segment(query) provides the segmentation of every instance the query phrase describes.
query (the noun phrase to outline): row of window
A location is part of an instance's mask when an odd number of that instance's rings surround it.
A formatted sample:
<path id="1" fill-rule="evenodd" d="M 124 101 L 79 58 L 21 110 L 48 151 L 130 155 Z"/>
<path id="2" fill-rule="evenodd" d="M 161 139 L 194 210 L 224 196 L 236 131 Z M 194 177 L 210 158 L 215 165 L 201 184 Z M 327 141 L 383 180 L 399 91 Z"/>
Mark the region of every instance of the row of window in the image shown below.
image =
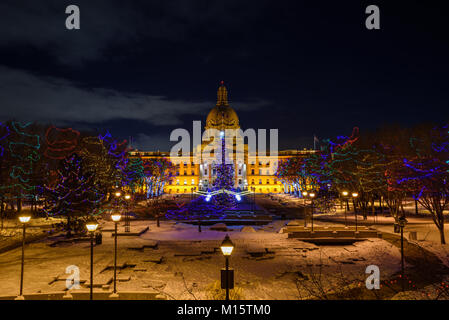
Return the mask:
<path id="1" fill-rule="evenodd" d="M 268 168 L 265 172 L 267 173 L 264 175 L 272 175 L 272 174 Z M 260 169 L 259 168 L 258 175 L 263 175 L 263 171 L 264 170 Z M 255 175 L 255 169 L 251 169 L 251 175 Z"/>
<path id="2" fill-rule="evenodd" d="M 195 171 L 192 170 L 191 173 L 192 177 L 193 176 L 195 175 Z M 185 176 L 187 176 L 187 171 L 184 171 L 183 174 Z M 180 175 L 178 170 L 176 173 L 177 177 L 178 176 Z"/>
<path id="3" fill-rule="evenodd" d="M 272 175 L 272 173 L 267 168 L 265 175 Z M 258 174 L 258 175 L 262 175 L 264 174 L 262 169 L 259 169 Z M 242 175 L 242 169 L 239 169 L 238 171 L 238 175 Z M 251 175 L 255 175 L 255 170 L 253 169 L 251 169 Z M 183 173 L 184 177 L 188 175 L 186 170 L 184 170 Z M 204 175 L 206 175 L 208 174 L 208 170 L 206 168 L 204 171 Z M 216 169 L 213 169 L 212 172 L 213 175 L 217 174 L 216 173 Z M 191 173 L 192 176 L 196 175 L 194 170 L 192 170 Z M 179 176 L 181 172 L 177 171 L 176 171 L 176 175 Z"/>
<path id="4" fill-rule="evenodd" d="M 252 186 L 253 185 L 255 184 L 255 180 L 253 178 L 251 181 Z M 270 184 L 270 180 L 268 179 L 266 179 L 266 184 Z M 263 184 L 262 181 L 262 179 L 259 179 L 259 183 L 257 184 Z M 275 184 L 279 183 L 278 182 L 276 179 L 272 182 Z"/>
<path id="5" fill-rule="evenodd" d="M 191 181 L 191 185 L 195 185 L 195 179 L 192 179 Z M 187 185 L 187 179 L 184 179 L 183 184 L 186 185 Z M 180 185 L 180 182 L 177 178 L 176 183 L 176 185 Z M 172 180 L 170 180 L 169 183 L 169 185 L 172 185 Z"/>
<path id="6" fill-rule="evenodd" d="M 259 161 L 258 164 L 260 166 L 264 165 L 268 166 L 270 165 L 270 161 L 265 162 Z M 197 165 L 193 162 L 187 163 L 189 162 L 186 162 L 182 163 L 185 168 L 187 165 L 194 166 Z M 251 165 L 253 166 L 257 164 L 256 163 L 255 161 L 251 161 L 250 164 Z M 179 168 L 180 166 L 180 164 L 176 164 L 176 167 Z M 213 166 L 215 163 L 215 161 L 213 161 L 212 164 Z M 205 165 L 207 165 L 207 162 L 202 163 Z M 273 164 L 275 165 L 278 163 L 276 162 Z M 239 163 L 239 165 L 242 165 L 242 163 Z"/>
<path id="7" fill-rule="evenodd" d="M 261 193 L 266 192 L 273 192 L 277 193 L 278 191 L 278 189 L 277 188 L 271 189 L 270 188 L 263 190 L 265 189 L 260 188 L 257 190 L 256 188 L 256 192 L 257 191 Z M 183 189 L 182 193 L 186 193 L 191 192 L 187 189 Z M 180 189 L 176 189 L 176 192 L 174 193 L 180 193 Z M 170 193 L 171 195 L 172 191 L 170 188 L 168 191 L 169 195 Z"/>

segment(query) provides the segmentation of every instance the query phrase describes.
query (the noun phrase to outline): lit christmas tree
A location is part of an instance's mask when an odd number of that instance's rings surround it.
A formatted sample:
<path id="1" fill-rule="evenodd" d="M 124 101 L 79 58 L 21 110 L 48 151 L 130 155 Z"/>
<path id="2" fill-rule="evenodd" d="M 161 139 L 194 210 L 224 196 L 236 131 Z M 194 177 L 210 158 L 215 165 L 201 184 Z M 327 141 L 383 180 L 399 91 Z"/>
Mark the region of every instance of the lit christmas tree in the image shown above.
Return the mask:
<path id="1" fill-rule="evenodd" d="M 218 164 L 214 167 L 217 176 L 212 185 L 213 191 L 224 191 L 217 194 L 213 197 L 213 201 L 216 206 L 222 207 L 233 208 L 236 204 L 236 200 L 234 195 L 224 192 L 225 190 L 234 191 L 234 167 L 232 163 L 227 163 L 226 158 L 226 147 L 225 138 L 223 134 L 221 137 L 221 158 Z"/>

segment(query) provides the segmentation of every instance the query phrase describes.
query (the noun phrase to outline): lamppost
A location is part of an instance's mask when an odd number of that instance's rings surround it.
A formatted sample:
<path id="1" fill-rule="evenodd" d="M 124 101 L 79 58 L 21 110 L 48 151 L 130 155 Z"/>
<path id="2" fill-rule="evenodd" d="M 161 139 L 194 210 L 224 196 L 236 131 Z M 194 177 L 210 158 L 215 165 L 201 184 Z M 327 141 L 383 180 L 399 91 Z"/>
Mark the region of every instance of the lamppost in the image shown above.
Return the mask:
<path id="1" fill-rule="evenodd" d="M 308 192 L 307 191 L 303 191 L 302 194 L 304 198 L 304 207 L 306 204 L 306 198 L 308 194 Z M 304 217 L 304 227 L 307 227 L 307 211 L 304 211 L 305 212 Z M 306 210 L 306 206 L 305 209 Z"/>
<path id="2" fill-rule="evenodd" d="M 403 231 L 405 226 L 407 222 L 407 220 L 404 215 L 398 218 L 398 224 L 400 228 L 401 232 L 401 276 L 402 284 L 401 282 L 402 287 L 402 291 L 404 291 L 405 277 L 405 272 L 404 253 L 404 244 Z"/>
<path id="3" fill-rule="evenodd" d="M 90 235 L 91 252 L 91 257 L 90 276 L 90 300 L 93 300 L 93 254 L 94 238 L 94 234 L 98 226 L 98 224 L 96 220 L 92 218 L 86 223 L 86 227 Z"/>
<path id="4" fill-rule="evenodd" d="M 131 198 L 132 197 L 128 194 L 125 195 L 126 204 L 125 221 L 125 232 L 130 232 L 130 228 L 129 213 L 129 201 Z"/>
<path id="5" fill-rule="evenodd" d="M 21 268 L 20 287 L 19 296 L 15 299 L 20 300 L 24 300 L 23 293 L 23 286 L 24 266 L 24 252 L 26 233 L 26 224 L 30 221 L 31 217 L 30 215 L 21 215 L 20 217 L 19 215 L 19 220 L 22 224 L 23 228 L 22 245 L 22 249 Z"/>
<path id="6" fill-rule="evenodd" d="M 115 192 L 116 202 L 116 207 L 118 213 L 120 210 L 120 199 L 121 195 L 122 195 L 120 191 L 116 191 L 118 192 Z"/>
<path id="7" fill-rule="evenodd" d="M 343 191 L 342 194 L 343 198 L 345 201 L 345 227 L 347 227 L 347 215 L 348 199 L 348 193 L 347 191 Z"/>
<path id="8" fill-rule="evenodd" d="M 357 192 L 353 192 L 352 194 L 354 207 L 355 221 L 356 230 L 355 230 L 357 233 L 358 226 L 357 213 L 355 204 L 355 200 L 358 196 L 358 193 Z"/>
<path id="9" fill-rule="evenodd" d="M 310 194 L 309 192 L 309 196 L 311 199 L 311 223 L 312 227 L 311 230 L 313 233 L 313 221 L 314 223 L 313 219 L 314 209 L 314 204 L 313 200 L 315 196 L 315 193 L 311 192 Z"/>
<path id="10" fill-rule="evenodd" d="M 306 198 L 308 194 L 308 192 L 307 191 L 303 191 L 302 193 L 304 201 L 304 206 L 306 203 Z"/>
<path id="11" fill-rule="evenodd" d="M 234 287 L 233 286 L 233 270 L 229 270 L 229 257 L 234 249 L 234 245 L 231 240 L 229 236 L 230 235 L 226 235 L 220 247 L 222 252 L 225 257 L 226 260 L 225 265 L 225 270 L 222 270 L 222 274 L 221 278 L 222 280 L 221 287 L 225 286 L 226 292 L 226 300 L 229 300 L 229 289 Z"/>
<path id="12" fill-rule="evenodd" d="M 255 198 L 255 194 L 256 188 L 254 187 L 252 187 L 253 195 L 252 209 L 252 213 L 254 213 L 255 209 L 255 200 L 256 202 Z"/>
<path id="13" fill-rule="evenodd" d="M 118 298 L 116 287 L 117 278 L 116 274 L 117 266 L 117 235 L 118 223 L 121 219 L 121 215 L 119 213 L 111 215 L 111 219 L 113 220 L 115 226 L 114 243 L 114 280 L 113 293 L 109 296 L 112 298 Z"/>

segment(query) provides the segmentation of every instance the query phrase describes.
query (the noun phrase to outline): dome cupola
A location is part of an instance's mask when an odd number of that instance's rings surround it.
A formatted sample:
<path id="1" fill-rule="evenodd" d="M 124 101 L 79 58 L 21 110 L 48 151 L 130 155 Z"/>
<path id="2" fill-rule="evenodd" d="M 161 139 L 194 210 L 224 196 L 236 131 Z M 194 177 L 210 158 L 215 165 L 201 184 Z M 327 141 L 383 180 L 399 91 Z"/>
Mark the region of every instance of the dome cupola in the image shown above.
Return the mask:
<path id="1" fill-rule="evenodd" d="M 216 129 L 222 131 L 226 129 L 240 129 L 239 120 L 237 115 L 233 108 L 229 107 L 228 97 L 228 93 L 223 81 L 221 81 L 220 86 L 217 92 L 217 101 L 216 105 L 209 113 L 206 120 L 206 124 L 205 129 Z"/>

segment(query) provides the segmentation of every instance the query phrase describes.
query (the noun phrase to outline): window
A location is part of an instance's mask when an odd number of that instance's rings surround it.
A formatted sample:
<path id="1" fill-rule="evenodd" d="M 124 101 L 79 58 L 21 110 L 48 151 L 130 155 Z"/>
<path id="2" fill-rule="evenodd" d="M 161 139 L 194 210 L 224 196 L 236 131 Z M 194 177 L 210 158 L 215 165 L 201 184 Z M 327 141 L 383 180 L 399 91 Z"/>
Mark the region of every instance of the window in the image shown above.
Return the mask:
<path id="1" fill-rule="evenodd" d="M 270 184 L 270 180 L 268 178 L 266 181 L 266 184 Z"/>
<path id="2" fill-rule="evenodd" d="M 266 175 L 270 175 L 270 172 L 267 168 L 266 173 Z"/>
<path id="3" fill-rule="evenodd" d="M 259 175 L 262 175 L 262 169 L 259 169 Z"/>
<path id="4" fill-rule="evenodd" d="M 204 171 L 204 174 L 207 175 L 207 167 Z"/>
<path id="5" fill-rule="evenodd" d="M 238 175 L 241 175 L 242 174 L 242 170 L 240 168 L 238 171 Z"/>
<path id="6" fill-rule="evenodd" d="M 187 181 L 188 180 L 184 179 L 184 185 L 187 185 Z"/>
<path id="7" fill-rule="evenodd" d="M 238 182 L 238 184 L 242 184 L 242 179 L 239 179 Z"/>
<path id="8" fill-rule="evenodd" d="M 195 185 L 195 180 L 193 178 L 191 181 L 191 185 Z"/>
<path id="9" fill-rule="evenodd" d="M 252 185 L 256 184 L 255 183 L 254 179 L 252 179 L 251 182 Z"/>
<path id="10" fill-rule="evenodd" d="M 192 177 L 194 174 L 195 176 L 195 173 L 193 169 L 191 172 Z"/>
<path id="11" fill-rule="evenodd" d="M 179 185 L 180 183 L 178 178 L 176 181 L 176 185 Z M 177 190 L 179 190 L 178 188 Z"/>
<path id="12" fill-rule="evenodd" d="M 251 174 L 254 175 L 254 169 L 251 169 Z"/>
<path id="13" fill-rule="evenodd" d="M 259 184 L 262 184 L 262 179 L 259 179 Z"/>
<path id="14" fill-rule="evenodd" d="M 185 176 L 187 175 L 187 171 L 185 169 L 183 173 L 184 173 L 184 177 Z"/>

